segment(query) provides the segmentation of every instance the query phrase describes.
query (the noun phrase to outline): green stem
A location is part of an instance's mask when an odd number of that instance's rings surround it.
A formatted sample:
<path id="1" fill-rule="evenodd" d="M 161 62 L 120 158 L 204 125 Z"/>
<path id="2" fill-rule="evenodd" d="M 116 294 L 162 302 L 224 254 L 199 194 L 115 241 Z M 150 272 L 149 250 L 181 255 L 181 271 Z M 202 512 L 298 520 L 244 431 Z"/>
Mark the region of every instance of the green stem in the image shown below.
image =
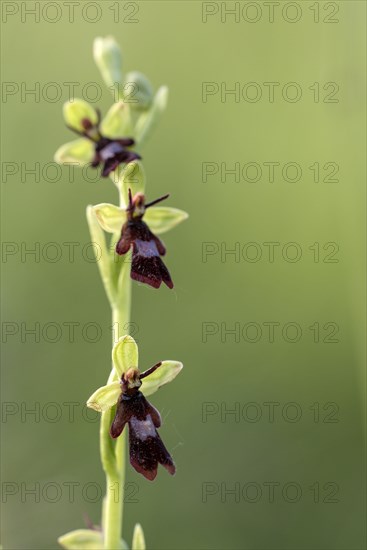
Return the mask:
<path id="1" fill-rule="evenodd" d="M 126 450 L 126 429 L 114 443 L 110 435 L 110 427 L 113 419 L 114 409 L 101 413 L 100 436 L 100 452 L 102 465 L 106 476 L 106 494 L 103 505 L 102 518 L 102 525 L 104 536 L 104 550 L 119 550 L 121 547 L 123 514 Z M 99 266 L 103 282 L 112 310 L 112 322 L 113 344 L 128 331 L 131 307 L 131 280 L 130 276 L 131 260 L 131 254 L 126 254 L 124 261 L 114 255 L 108 254 L 103 233 L 90 206 L 87 211 L 87 216 L 92 239 L 99 243 L 102 250 L 103 258 Z M 107 383 L 117 378 L 113 366 Z M 119 203 L 122 208 L 124 204 L 124 198 L 119 187 Z M 120 235 L 114 235 L 111 242 L 115 242 Z"/>
<path id="2" fill-rule="evenodd" d="M 114 444 L 109 433 L 113 411 L 109 410 L 102 414 L 100 432 L 100 448 L 102 464 L 106 475 L 106 493 L 103 516 L 104 546 L 105 550 L 119 550 L 121 546 L 123 515 L 126 451 L 126 429 Z M 130 318 L 131 294 L 130 265 L 128 261 L 122 265 L 119 277 L 117 293 L 118 297 L 112 308 L 113 335 L 116 340 L 125 334 Z M 115 377 L 114 369 L 111 370 L 109 381 Z"/>

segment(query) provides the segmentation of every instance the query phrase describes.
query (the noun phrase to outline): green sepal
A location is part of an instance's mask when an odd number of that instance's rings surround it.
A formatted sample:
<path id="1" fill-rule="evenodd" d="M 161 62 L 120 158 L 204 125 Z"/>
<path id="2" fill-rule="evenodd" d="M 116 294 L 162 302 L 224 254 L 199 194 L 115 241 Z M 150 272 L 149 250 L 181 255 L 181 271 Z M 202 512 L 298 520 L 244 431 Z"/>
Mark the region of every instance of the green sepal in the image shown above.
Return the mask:
<path id="1" fill-rule="evenodd" d="M 87 402 L 87 406 L 93 409 L 98 412 L 103 412 L 111 408 L 116 404 L 121 393 L 121 386 L 119 381 L 115 381 L 110 383 L 105 386 L 98 388 L 90 397 Z"/>
<path id="2" fill-rule="evenodd" d="M 129 107 L 121 101 L 119 101 L 111 106 L 101 123 L 101 133 L 106 137 L 113 139 L 127 137 L 131 137 L 132 131 Z"/>
<path id="3" fill-rule="evenodd" d="M 182 371 L 183 365 L 181 362 L 168 360 L 162 362 L 161 366 L 158 368 L 151 374 L 145 378 L 142 379 L 142 385 L 139 390 L 146 396 L 148 396 L 156 392 L 159 388 L 168 383 L 174 380 L 177 375 Z"/>
<path id="4" fill-rule="evenodd" d="M 156 234 L 161 234 L 170 230 L 180 223 L 188 218 L 188 214 L 181 210 L 169 207 L 153 207 L 146 210 L 144 216 L 144 220 L 147 224 L 152 232 Z M 126 210 L 110 203 L 102 203 L 92 207 L 100 225 L 106 232 L 120 234 L 123 225 L 126 221 Z"/>
<path id="5" fill-rule="evenodd" d="M 147 209 L 144 215 L 144 220 L 148 225 L 152 232 L 156 234 L 161 234 L 166 232 L 173 228 L 180 223 L 188 218 L 188 214 L 181 210 L 175 208 L 167 207 L 153 207 Z"/>
<path id="6" fill-rule="evenodd" d="M 66 124 L 77 131 L 82 132 L 86 129 L 84 127 L 81 122 L 86 119 L 90 121 L 92 125 L 96 125 L 98 121 L 98 116 L 96 110 L 89 104 L 83 100 L 77 98 L 67 102 L 63 106 L 63 113 Z"/>
<path id="7" fill-rule="evenodd" d="M 102 204 L 95 205 L 93 209 L 100 225 L 106 232 L 113 233 L 120 233 L 123 225 L 126 220 L 126 211 L 123 209 L 115 205 L 107 203 L 100 203 Z"/>
<path id="8" fill-rule="evenodd" d="M 77 529 L 79 530 L 72 531 L 66 534 L 59 537 L 58 542 L 62 547 L 68 550 L 103 550 L 104 546 L 103 541 L 103 536 L 101 531 L 94 530 L 88 529 Z"/>
<path id="9" fill-rule="evenodd" d="M 129 335 L 124 335 L 126 336 L 122 336 L 114 346 L 112 352 L 112 359 L 115 370 L 119 379 L 121 378 L 123 374 L 131 367 L 136 368 L 138 367 L 138 347 L 133 337 Z"/>
<path id="10" fill-rule="evenodd" d="M 80 138 L 71 142 L 69 142 L 59 147 L 54 156 L 54 161 L 60 164 L 67 163 L 71 163 L 79 165 L 80 167 L 84 166 L 92 161 L 94 154 L 94 147 L 92 142 L 84 138 Z"/>
<path id="11" fill-rule="evenodd" d="M 134 529 L 132 541 L 132 550 L 146 550 L 146 547 L 144 533 L 141 525 L 139 523 L 137 524 L 136 524 Z"/>

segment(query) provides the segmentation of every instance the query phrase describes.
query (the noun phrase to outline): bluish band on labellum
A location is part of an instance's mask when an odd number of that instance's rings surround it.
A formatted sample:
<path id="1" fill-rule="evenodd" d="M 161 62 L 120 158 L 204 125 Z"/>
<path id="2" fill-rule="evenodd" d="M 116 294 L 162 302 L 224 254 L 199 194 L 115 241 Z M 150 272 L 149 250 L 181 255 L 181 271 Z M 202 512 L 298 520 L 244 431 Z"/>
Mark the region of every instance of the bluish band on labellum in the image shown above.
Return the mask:
<path id="1" fill-rule="evenodd" d="M 95 155 L 92 162 L 92 166 L 96 168 L 101 164 L 103 164 L 102 177 L 106 177 L 122 163 L 128 164 L 129 162 L 140 159 L 140 155 L 126 148 L 133 146 L 135 143 L 134 139 L 130 138 L 117 139 L 113 140 L 105 137 L 103 137 L 95 144 Z"/>

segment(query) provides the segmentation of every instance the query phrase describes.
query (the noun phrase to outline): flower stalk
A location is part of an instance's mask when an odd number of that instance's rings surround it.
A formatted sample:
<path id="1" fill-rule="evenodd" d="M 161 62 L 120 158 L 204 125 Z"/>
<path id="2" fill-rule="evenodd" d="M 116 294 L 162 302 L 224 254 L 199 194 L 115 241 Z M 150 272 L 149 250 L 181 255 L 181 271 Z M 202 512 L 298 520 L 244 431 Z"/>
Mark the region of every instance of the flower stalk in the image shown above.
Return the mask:
<path id="1" fill-rule="evenodd" d="M 182 369 L 182 364 L 176 361 L 161 361 L 141 374 L 138 368 L 138 348 L 133 338 L 125 333 L 130 321 L 132 285 L 132 278 L 158 289 L 163 279 L 169 288 L 174 287 L 169 274 L 160 257 L 166 254 L 165 246 L 156 235 L 167 232 L 188 217 L 186 213 L 174 208 L 156 205 L 161 199 L 145 202 L 145 177 L 140 154 L 131 150 L 132 146 L 140 147 L 150 134 L 167 104 L 167 87 L 160 87 L 154 97 L 152 85 L 145 76 L 137 72 L 130 73 L 123 79 L 120 48 L 112 37 L 95 39 L 94 57 L 103 79 L 110 89 L 114 83 L 120 89 L 124 89 L 126 82 L 136 88 L 136 103 L 128 104 L 121 93 L 102 121 L 99 111 L 81 100 L 74 100 L 64 105 L 64 116 L 67 126 L 79 135 L 79 139 L 59 147 L 54 159 L 61 164 L 78 162 L 80 166 L 88 164 L 97 169 L 102 164 L 102 177 L 109 176 L 117 187 L 119 197 L 118 206 L 105 203 L 87 207 L 87 218 L 91 239 L 95 246 L 98 267 L 112 313 L 113 338 L 112 367 L 106 385 L 98 388 L 88 400 L 87 405 L 101 413 L 100 434 L 100 456 L 106 479 L 106 493 L 103 504 L 101 528 L 81 529 L 66 534 L 58 539 L 62 547 L 71 550 L 119 550 L 129 548 L 122 537 L 124 494 L 127 450 L 127 423 L 129 431 L 130 464 L 148 480 L 155 480 L 159 463 L 171 474 L 175 474 L 175 466 L 157 431 L 161 424 L 160 414 L 145 398 L 175 378 Z M 132 550 L 145 550 L 145 539 L 141 524 L 136 524 L 132 541 Z M 110 244 L 106 240 L 106 232 L 111 234 Z"/>
<path id="2" fill-rule="evenodd" d="M 102 464 L 106 477 L 105 511 L 103 520 L 104 544 L 105 550 L 110 549 L 119 549 L 122 536 L 125 476 L 126 468 L 126 432 L 114 443 L 110 435 L 110 426 L 112 421 L 111 409 L 101 413 L 100 434 L 100 451 Z M 131 281 L 128 275 L 128 265 L 126 262 L 121 269 L 127 273 L 123 273 L 123 286 L 121 289 L 120 300 L 112 307 L 112 326 L 116 327 L 118 338 L 122 337 L 121 330 L 130 322 L 131 299 Z M 112 381 L 116 378 L 113 366 L 108 381 Z"/>

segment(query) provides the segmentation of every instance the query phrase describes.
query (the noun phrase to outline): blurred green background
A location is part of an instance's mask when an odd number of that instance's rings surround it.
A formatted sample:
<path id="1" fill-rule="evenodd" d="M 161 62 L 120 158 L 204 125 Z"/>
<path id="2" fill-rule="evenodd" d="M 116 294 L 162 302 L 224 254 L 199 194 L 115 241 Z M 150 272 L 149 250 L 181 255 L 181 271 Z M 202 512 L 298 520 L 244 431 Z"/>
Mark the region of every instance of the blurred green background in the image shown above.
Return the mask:
<path id="1" fill-rule="evenodd" d="M 72 529 L 84 527 L 83 513 L 99 524 L 101 501 L 94 488 L 105 486 L 98 453 L 98 423 L 92 413 L 88 422 L 81 406 L 95 389 L 105 383 L 110 367 L 111 315 L 95 264 L 87 261 L 80 251 L 89 242 L 85 205 L 118 200 L 110 180 L 84 181 L 80 170 L 70 183 L 66 167 L 54 184 L 49 177 L 22 176 L 22 170 L 52 162 L 55 149 L 73 137 L 63 124 L 61 107 L 68 96 L 66 82 L 76 82 L 78 98 L 87 83 L 96 82 L 104 93 L 98 104 L 104 113 L 112 102 L 92 59 L 93 38 L 113 34 L 124 49 L 124 71 L 139 70 L 148 75 L 156 88 L 166 83 L 170 90 L 168 110 L 143 152 L 150 200 L 170 191 L 169 204 L 190 212 L 190 219 L 163 238 L 168 248 L 167 263 L 175 283 L 174 291 L 133 285 L 133 333 L 140 346 L 141 368 L 168 357 L 184 361 L 183 375 L 151 398 L 165 420 L 160 432 L 178 467 L 175 479 L 162 470 L 152 485 L 129 468 L 127 475 L 131 495 L 125 507 L 124 538 L 130 543 L 135 521 L 143 524 L 149 549 L 359 549 L 365 547 L 364 365 L 365 175 L 365 2 L 295 2 L 297 8 L 276 7 L 273 23 L 265 3 L 210 3 L 174 1 L 103 2 L 83 13 L 77 5 L 72 23 L 64 2 L 51 3 L 38 21 L 21 11 L 21 3 L 33 9 L 35 2 L 3 2 L 2 45 L 2 81 L 20 86 L 2 100 L 2 236 L 15 253 L 3 257 L 2 317 L 3 323 L 2 356 L 2 472 L 3 490 L 2 536 L 4 549 L 57 549 L 56 537 Z M 203 162 L 228 166 L 258 162 L 263 172 L 257 183 L 215 173 L 202 182 Z M 204 82 L 222 83 L 229 89 L 256 81 L 263 94 L 257 103 L 217 93 L 202 100 Z M 256 263 L 219 252 L 256 242 L 263 255 Z M 52 344 L 53 329 L 38 342 L 24 331 L 34 325 L 63 327 L 60 339 Z M 303 169 L 299 182 L 285 181 L 280 169 L 291 161 Z M 293 104 L 282 96 L 283 85 L 296 81 L 303 97 Z M 303 252 L 296 263 L 281 256 L 284 244 L 295 241 Z M 54 102 L 42 98 L 42 91 L 51 81 L 62 87 L 62 97 Z M 46 261 L 48 243 L 58 243 L 63 252 L 58 262 Z M 324 181 L 327 162 L 338 164 L 337 182 Z M 21 97 L 21 87 L 32 88 L 40 82 L 40 97 Z M 281 163 L 272 184 L 267 175 L 266 162 Z M 293 344 L 294 333 L 281 330 L 292 321 L 303 332 Z M 340 247 L 332 263 L 324 261 L 335 248 L 322 249 L 330 241 Z M 329 81 L 337 84 L 336 102 L 324 102 L 335 87 L 323 89 Z M 273 263 L 269 261 L 266 242 L 278 242 Z M 273 103 L 263 82 L 278 82 Z M 203 261 L 203 249 L 209 241 L 218 251 Z M 97 322 L 101 333 L 95 337 L 92 328 L 83 339 L 83 327 Z M 79 242 L 72 263 L 64 243 Z M 19 252 L 40 245 L 41 259 Z M 310 165 L 320 164 L 320 181 L 316 183 Z M 239 20 L 222 10 L 241 7 Z M 272 343 L 268 336 L 268 322 L 277 323 Z M 65 324 L 77 323 L 72 343 Z M 314 258 L 314 243 L 320 243 L 320 261 Z M 9 163 L 16 163 L 18 173 L 8 175 Z M 320 101 L 315 101 L 315 82 L 319 83 Z M 319 342 L 315 341 L 315 323 L 319 323 Z M 203 10 L 214 12 L 203 23 Z M 241 335 L 225 334 L 236 326 Z M 215 333 L 202 338 L 207 326 Z M 39 414 L 25 414 L 26 409 L 38 409 Z M 226 414 L 226 409 L 237 409 L 238 415 Z M 269 497 L 269 483 L 274 489 L 274 498 Z M 68 492 L 74 482 L 74 499 Z"/>

